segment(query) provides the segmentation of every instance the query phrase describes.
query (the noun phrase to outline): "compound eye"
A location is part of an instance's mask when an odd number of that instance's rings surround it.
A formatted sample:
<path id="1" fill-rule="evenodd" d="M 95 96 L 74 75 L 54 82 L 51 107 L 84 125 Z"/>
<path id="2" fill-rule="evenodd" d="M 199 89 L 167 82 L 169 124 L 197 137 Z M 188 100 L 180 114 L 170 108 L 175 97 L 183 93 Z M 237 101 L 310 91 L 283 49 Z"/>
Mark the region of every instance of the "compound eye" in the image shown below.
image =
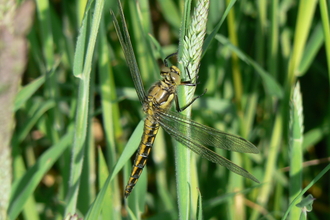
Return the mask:
<path id="1" fill-rule="evenodd" d="M 169 73 L 173 70 L 171 68 L 167 67 L 163 67 L 160 73 L 161 76 L 169 75 L 167 74 Z"/>
<path id="2" fill-rule="evenodd" d="M 181 83 L 181 79 L 179 73 L 180 75 L 180 72 L 176 72 L 172 71 L 171 74 L 171 78 L 173 82 L 177 85 L 180 85 Z"/>
<path id="3" fill-rule="evenodd" d="M 171 72 L 176 74 L 179 75 L 180 75 L 180 69 L 179 71 L 178 67 L 174 66 L 171 66 L 170 69 Z"/>
<path id="4" fill-rule="evenodd" d="M 176 71 L 172 66 L 170 69 L 171 74 L 172 73 L 176 73 Z"/>

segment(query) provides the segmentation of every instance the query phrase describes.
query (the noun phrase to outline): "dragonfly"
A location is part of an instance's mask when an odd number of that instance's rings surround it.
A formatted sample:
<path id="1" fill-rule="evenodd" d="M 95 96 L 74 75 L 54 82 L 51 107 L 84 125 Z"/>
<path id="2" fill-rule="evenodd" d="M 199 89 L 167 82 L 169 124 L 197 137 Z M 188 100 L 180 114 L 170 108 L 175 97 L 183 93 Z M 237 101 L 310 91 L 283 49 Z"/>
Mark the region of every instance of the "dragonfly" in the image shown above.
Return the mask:
<path id="1" fill-rule="evenodd" d="M 175 66 L 169 66 L 167 60 L 175 54 L 170 55 L 164 59 L 165 68 L 160 73 L 162 79 L 151 86 L 148 92 L 145 91 L 133 49 L 122 7 L 120 1 L 118 1 L 119 9 L 119 14 L 122 25 L 122 29 L 116 17 L 112 11 L 113 22 L 129 68 L 139 100 L 143 106 L 143 110 L 146 115 L 143 134 L 136 154 L 131 173 L 127 184 L 125 188 L 124 197 L 128 197 L 137 183 L 140 176 L 146 163 L 160 126 L 173 138 L 187 147 L 194 152 L 210 161 L 225 167 L 235 173 L 258 183 L 260 182 L 246 170 L 211 150 L 207 147 L 213 147 L 237 152 L 258 154 L 259 150 L 250 142 L 241 137 L 220 131 L 196 122 L 179 113 L 187 108 L 201 95 L 196 97 L 184 107 L 180 107 L 177 94 L 177 87 L 181 85 L 188 86 L 197 86 L 191 80 L 182 82 L 179 68 Z M 176 112 L 169 110 L 175 101 L 176 108 Z"/>

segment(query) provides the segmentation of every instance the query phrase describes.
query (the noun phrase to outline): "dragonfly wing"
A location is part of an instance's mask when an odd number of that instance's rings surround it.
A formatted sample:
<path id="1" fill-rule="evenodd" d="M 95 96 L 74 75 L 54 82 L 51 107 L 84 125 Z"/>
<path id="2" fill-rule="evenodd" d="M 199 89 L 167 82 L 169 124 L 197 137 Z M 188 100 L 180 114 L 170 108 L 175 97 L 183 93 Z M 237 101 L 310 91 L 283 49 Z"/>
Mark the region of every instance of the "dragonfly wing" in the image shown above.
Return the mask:
<path id="1" fill-rule="evenodd" d="M 117 34 L 121 45 L 123 49 L 127 64 L 130 70 L 131 75 L 140 101 L 142 104 L 146 96 L 146 94 L 141 77 L 141 76 L 137 63 L 134 53 L 134 52 L 127 27 L 126 22 L 120 2 L 118 2 L 118 3 L 120 10 L 120 16 L 122 23 L 122 31 L 117 20 L 112 10 L 111 14 L 113 18 L 113 21 L 115 28 Z"/>
<path id="2" fill-rule="evenodd" d="M 250 142 L 238 136 L 219 131 L 210 127 L 200 124 L 188 118 L 181 114 L 170 111 L 165 112 L 159 112 L 160 121 L 168 127 L 174 129 L 176 133 L 180 133 L 184 135 L 189 140 L 193 140 L 201 145 L 211 146 L 217 148 L 244 153 L 253 153 L 258 154 L 259 150 Z"/>
<path id="3" fill-rule="evenodd" d="M 260 182 L 251 174 L 247 171 L 241 167 L 240 167 L 229 160 L 212 151 L 201 144 L 198 143 L 193 140 L 195 139 L 191 139 L 191 136 L 184 134 L 186 133 L 178 132 L 174 126 L 173 128 L 173 124 L 168 124 L 166 119 L 165 118 L 167 117 L 161 117 L 165 115 L 159 114 L 162 115 L 159 119 L 159 122 L 163 129 L 178 141 L 185 145 L 187 147 L 194 152 L 208 160 L 217 164 L 221 165 L 225 167 L 231 171 L 242 176 L 250 179 L 258 183 Z"/>

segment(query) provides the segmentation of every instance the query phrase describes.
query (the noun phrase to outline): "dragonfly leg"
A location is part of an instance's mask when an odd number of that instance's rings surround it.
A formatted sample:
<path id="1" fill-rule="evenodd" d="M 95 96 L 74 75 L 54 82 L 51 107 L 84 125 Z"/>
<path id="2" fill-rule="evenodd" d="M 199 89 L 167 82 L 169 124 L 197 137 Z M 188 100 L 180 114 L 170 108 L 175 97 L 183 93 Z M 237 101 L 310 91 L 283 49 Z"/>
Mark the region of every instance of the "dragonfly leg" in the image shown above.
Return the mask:
<path id="1" fill-rule="evenodd" d="M 166 67 L 169 67 L 168 64 L 167 60 L 173 56 L 176 56 L 178 52 L 174 52 L 176 53 L 173 53 L 169 55 L 164 59 L 164 63 Z"/>
<path id="2" fill-rule="evenodd" d="M 188 75 L 189 79 L 190 80 L 181 82 L 181 85 L 191 86 L 195 86 L 201 83 L 198 81 L 197 81 L 199 77 L 199 76 L 197 73 L 194 78 L 196 82 L 195 83 L 191 82 L 194 80 L 192 80 L 190 72 L 187 66 L 185 68 Z M 198 67 L 197 70 L 198 68 L 197 72 L 198 72 L 200 65 L 200 63 Z"/>
<path id="3" fill-rule="evenodd" d="M 203 93 L 201 95 L 197 95 L 199 96 L 193 98 L 188 104 L 181 108 L 180 107 L 178 97 L 179 96 L 175 95 L 175 100 L 176 108 L 177 112 L 181 112 L 183 111 L 191 105 L 193 104 L 193 102 L 202 96 L 206 93 L 207 89 L 205 89 Z"/>

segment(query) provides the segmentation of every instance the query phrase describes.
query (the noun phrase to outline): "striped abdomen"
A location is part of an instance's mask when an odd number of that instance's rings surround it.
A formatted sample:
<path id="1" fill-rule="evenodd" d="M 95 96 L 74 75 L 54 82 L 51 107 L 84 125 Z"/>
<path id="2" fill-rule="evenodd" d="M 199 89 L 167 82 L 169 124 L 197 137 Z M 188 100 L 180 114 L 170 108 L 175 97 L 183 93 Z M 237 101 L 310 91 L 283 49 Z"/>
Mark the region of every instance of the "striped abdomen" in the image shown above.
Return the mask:
<path id="1" fill-rule="evenodd" d="M 141 140 L 134 162 L 131 174 L 125 189 L 125 197 L 127 198 L 136 184 L 141 174 L 146 163 L 152 147 L 157 133 L 159 129 L 159 124 L 154 120 L 153 120 L 152 116 L 148 116 L 145 120 L 144 127 L 144 131 Z"/>

